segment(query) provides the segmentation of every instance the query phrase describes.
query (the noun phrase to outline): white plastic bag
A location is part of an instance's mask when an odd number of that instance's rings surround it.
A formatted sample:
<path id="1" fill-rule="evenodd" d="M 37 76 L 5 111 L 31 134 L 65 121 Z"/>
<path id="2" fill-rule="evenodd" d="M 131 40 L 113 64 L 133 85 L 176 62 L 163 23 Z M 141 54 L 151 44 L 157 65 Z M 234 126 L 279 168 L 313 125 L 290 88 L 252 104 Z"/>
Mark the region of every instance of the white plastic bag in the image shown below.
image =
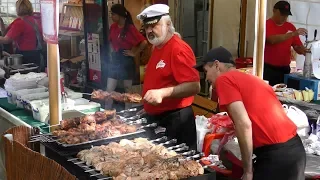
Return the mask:
<path id="1" fill-rule="evenodd" d="M 197 140 L 197 150 L 200 152 L 202 152 L 204 140 L 205 135 L 213 130 L 207 128 L 208 120 L 205 116 L 198 116 L 197 114 L 196 119 L 196 124 Z"/>
<path id="2" fill-rule="evenodd" d="M 299 136 L 307 136 L 308 133 L 310 129 L 308 119 L 305 113 L 298 108 L 294 106 L 292 106 L 288 107 L 285 103 L 283 106 L 285 110 L 288 117 L 294 122 L 297 127 L 297 132 Z"/>

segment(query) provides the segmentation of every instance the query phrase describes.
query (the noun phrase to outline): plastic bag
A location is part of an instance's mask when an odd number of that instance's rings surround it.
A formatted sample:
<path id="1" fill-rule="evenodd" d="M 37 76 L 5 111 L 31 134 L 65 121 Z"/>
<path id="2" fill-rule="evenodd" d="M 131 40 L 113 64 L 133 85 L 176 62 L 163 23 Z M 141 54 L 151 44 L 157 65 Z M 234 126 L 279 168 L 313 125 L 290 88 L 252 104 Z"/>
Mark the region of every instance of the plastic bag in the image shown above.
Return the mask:
<path id="1" fill-rule="evenodd" d="M 197 114 L 196 119 L 196 124 L 197 140 L 197 150 L 200 152 L 202 152 L 203 146 L 204 138 L 206 134 L 211 132 L 212 130 L 212 128 L 208 128 L 208 118 L 207 118 L 204 116 L 198 116 Z"/>
<path id="2" fill-rule="evenodd" d="M 285 103 L 283 106 L 286 112 L 288 117 L 295 123 L 298 128 L 302 128 L 309 127 L 309 124 L 308 119 L 305 113 L 296 107 L 294 106 L 292 106 L 288 107 Z"/>
<path id="3" fill-rule="evenodd" d="M 209 128 L 211 128 L 213 129 L 212 133 L 224 133 L 234 129 L 234 127 L 233 123 L 231 119 L 227 114 L 228 113 L 223 112 L 212 116 L 209 121 Z"/>
<path id="4" fill-rule="evenodd" d="M 291 106 L 289 107 L 285 104 L 284 103 L 283 107 L 286 113 L 289 118 L 289 119 L 293 121 L 297 127 L 297 134 L 302 137 L 305 136 L 307 136 L 310 129 L 310 128 L 309 124 L 308 119 L 305 113 L 296 107 L 295 106 Z"/>

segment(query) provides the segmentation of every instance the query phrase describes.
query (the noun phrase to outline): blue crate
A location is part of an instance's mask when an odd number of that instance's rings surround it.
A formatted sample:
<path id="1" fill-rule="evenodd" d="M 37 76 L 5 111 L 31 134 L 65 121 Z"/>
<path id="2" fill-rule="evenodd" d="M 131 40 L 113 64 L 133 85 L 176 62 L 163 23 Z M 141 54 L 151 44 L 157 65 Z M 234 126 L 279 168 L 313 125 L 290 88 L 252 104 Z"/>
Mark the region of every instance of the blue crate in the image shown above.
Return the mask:
<path id="1" fill-rule="evenodd" d="M 319 91 L 320 87 L 320 80 L 315 78 L 305 78 L 301 75 L 295 74 L 286 74 L 284 78 L 284 83 L 288 85 L 288 88 L 293 88 L 299 90 L 305 90 L 306 87 L 314 91 L 314 96 L 313 100 L 320 100 L 320 95 Z"/>

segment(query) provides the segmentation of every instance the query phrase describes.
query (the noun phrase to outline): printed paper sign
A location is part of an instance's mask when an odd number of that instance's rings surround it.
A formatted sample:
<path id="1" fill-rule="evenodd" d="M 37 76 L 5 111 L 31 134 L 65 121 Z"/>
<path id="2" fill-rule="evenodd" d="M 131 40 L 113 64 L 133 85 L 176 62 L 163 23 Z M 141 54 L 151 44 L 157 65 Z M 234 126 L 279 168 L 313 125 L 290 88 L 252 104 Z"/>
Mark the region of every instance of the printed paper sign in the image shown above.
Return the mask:
<path id="1" fill-rule="evenodd" d="M 58 44 L 59 18 L 59 1 L 53 0 L 41 0 L 41 18 L 43 34 L 44 39 L 47 43 L 54 44 Z"/>

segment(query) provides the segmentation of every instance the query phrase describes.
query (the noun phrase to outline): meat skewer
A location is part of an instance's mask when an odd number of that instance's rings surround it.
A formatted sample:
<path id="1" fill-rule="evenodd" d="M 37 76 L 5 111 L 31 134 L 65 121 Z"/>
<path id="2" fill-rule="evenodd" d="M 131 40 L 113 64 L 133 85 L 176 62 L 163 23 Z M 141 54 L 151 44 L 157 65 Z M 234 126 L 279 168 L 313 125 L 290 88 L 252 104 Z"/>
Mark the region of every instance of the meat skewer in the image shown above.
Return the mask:
<path id="1" fill-rule="evenodd" d="M 112 177 L 114 179 L 168 179 L 182 179 L 200 175 L 204 173 L 204 169 L 198 162 L 193 160 L 195 158 L 200 157 L 200 154 L 195 155 L 185 158 L 173 151 L 171 151 L 161 145 L 156 145 L 144 138 L 139 138 L 132 140 L 123 139 L 118 143 L 113 142 L 107 145 L 97 146 L 90 149 L 80 151 L 77 156 L 82 162 L 94 167 L 85 171 L 88 172 L 98 171 L 98 173 L 90 175 L 91 177 L 101 175 Z"/>
<path id="2" fill-rule="evenodd" d="M 92 93 L 91 98 L 94 99 L 102 100 L 106 100 L 110 98 L 116 101 L 130 103 L 139 103 L 143 100 L 142 99 L 141 95 L 140 95 L 136 93 L 123 93 L 123 94 L 116 92 L 112 91 L 114 92 L 109 93 L 105 91 L 99 90 L 94 90 Z"/>

